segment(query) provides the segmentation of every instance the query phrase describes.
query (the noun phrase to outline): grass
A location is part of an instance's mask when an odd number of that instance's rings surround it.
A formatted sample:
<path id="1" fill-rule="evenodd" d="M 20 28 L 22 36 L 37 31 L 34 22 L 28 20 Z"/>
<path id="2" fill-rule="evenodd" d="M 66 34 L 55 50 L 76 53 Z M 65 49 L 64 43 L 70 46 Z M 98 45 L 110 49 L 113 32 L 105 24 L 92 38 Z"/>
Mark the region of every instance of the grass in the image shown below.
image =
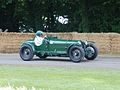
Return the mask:
<path id="1" fill-rule="evenodd" d="M 120 90 L 120 71 L 118 70 L 109 70 L 91 69 L 87 69 L 63 68 L 46 67 L 24 66 L 0 66 L 0 86 L 3 87 L 8 86 L 9 84 L 13 87 L 19 87 L 24 86 L 28 88 L 29 89 L 33 87 L 37 88 L 36 89 L 36 90 L 40 89 L 41 90 Z"/>
<path id="2" fill-rule="evenodd" d="M 9 86 L 4 87 L 0 87 L 0 90 L 37 90 L 33 87 L 30 89 L 26 89 L 28 88 L 24 86 L 20 87 L 14 87 L 9 85 Z M 42 90 L 44 89 L 40 89 L 38 90 Z"/>

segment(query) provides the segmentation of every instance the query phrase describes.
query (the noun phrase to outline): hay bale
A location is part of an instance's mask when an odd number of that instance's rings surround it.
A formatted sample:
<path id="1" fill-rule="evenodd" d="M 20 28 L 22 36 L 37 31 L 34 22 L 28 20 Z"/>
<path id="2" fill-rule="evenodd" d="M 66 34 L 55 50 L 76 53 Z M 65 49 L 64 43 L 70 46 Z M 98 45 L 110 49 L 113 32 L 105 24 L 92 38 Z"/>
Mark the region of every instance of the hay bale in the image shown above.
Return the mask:
<path id="1" fill-rule="evenodd" d="M 47 33 L 48 36 L 52 36 L 57 37 L 62 39 L 73 40 L 83 40 L 92 41 L 96 42 L 96 46 L 97 46 L 101 54 L 102 53 L 108 53 L 106 54 L 112 53 L 116 53 L 120 54 L 120 34 L 114 33 L 81 33 L 72 32 L 68 33 Z M 11 53 L 16 52 L 18 52 L 20 45 L 22 42 L 31 38 L 34 38 L 35 34 L 33 33 L 21 33 L 23 34 L 19 33 L 0 33 L 0 52 L 10 53 L 13 52 Z"/>

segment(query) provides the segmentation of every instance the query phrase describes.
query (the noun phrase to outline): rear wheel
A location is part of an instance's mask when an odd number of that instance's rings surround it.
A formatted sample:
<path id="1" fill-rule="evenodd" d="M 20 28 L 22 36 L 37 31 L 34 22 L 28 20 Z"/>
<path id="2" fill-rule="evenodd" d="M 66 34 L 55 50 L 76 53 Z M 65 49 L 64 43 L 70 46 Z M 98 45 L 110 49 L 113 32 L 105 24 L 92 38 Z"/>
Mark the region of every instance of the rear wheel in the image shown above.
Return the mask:
<path id="1" fill-rule="evenodd" d="M 90 44 L 86 46 L 85 54 L 85 58 L 88 60 L 93 60 L 97 57 L 98 53 L 98 50 L 96 46 L 92 44 Z"/>
<path id="2" fill-rule="evenodd" d="M 29 61 L 33 59 L 34 53 L 32 48 L 30 48 L 32 47 L 26 44 L 24 45 L 22 45 L 20 49 L 20 53 L 19 51 L 20 57 L 23 59 L 21 60 L 28 61 Z"/>
<path id="3" fill-rule="evenodd" d="M 77 63 L 78 62 L 79 62 L 84 59 L 84 52 L 83 48 L 82 48 L 78 46 L 73 46 L 69 49 L 69 53 L 68 53 L 70 58 L 72 61 Z"/>

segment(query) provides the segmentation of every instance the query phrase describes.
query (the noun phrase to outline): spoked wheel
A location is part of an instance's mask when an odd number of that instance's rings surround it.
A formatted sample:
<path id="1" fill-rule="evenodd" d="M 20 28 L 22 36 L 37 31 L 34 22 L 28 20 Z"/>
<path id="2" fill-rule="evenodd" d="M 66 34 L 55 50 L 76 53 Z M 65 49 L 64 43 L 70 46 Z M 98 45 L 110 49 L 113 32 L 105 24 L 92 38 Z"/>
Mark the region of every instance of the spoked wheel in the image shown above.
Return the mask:
<path id="1" fill-rule="evenodd" d="M 25 61 L 29 61 L 33 59 L 34 53 L 31 47 L 32 46 L 27 45 L 23 45 L 20 49 L 20 52 L 19 53 L 21 58 Z"/>
<path id="2" fill-rule="evenodd" d="M 95 45 L 91 44 L 90 44 L 86 46 L 85 54 L 85 58 L 88 60 L 93 60 L 97 57 L 98 53 L 98 50 Z"/>
<path id="3" fill-rule="evenodd" d="M 84 59 L 84 51 L 81 47 L 77 46 L 72 46 L 69 51 L 69 56 L 72 61 L 77 63 L 78 62 L 79 62 Z"/>

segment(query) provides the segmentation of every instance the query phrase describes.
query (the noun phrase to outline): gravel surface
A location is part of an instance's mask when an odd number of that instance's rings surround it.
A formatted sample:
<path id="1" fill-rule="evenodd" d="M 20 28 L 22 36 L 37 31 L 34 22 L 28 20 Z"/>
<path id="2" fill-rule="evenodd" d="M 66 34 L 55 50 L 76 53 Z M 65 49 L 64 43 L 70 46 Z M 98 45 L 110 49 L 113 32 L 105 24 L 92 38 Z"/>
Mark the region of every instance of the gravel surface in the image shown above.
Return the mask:
<path id="1" fill-rule="evenodd" d="M 100 68 L 105 69 L 120 69 L 120 56 L 113 56 L 103 55 L 105 56 L 101 55 L 99 56 L 94 60 L 92 61 L 84 60 L 79 63 L 74 63 L 69 60 L 69 58 L 59 57 L 48 57 L 47 59 L 43 60 L 42 60 L 37 57 L 33 57 L 35 58 L 31 61 L 23 61 L 19 56 L 19 54 L 0 54 L 0 65 L 18 65 L 22 66 L 20 65 L 27 66 L 45 66 L 58 67 L 73 68 L 98 68 L 102 69 Z"/>

